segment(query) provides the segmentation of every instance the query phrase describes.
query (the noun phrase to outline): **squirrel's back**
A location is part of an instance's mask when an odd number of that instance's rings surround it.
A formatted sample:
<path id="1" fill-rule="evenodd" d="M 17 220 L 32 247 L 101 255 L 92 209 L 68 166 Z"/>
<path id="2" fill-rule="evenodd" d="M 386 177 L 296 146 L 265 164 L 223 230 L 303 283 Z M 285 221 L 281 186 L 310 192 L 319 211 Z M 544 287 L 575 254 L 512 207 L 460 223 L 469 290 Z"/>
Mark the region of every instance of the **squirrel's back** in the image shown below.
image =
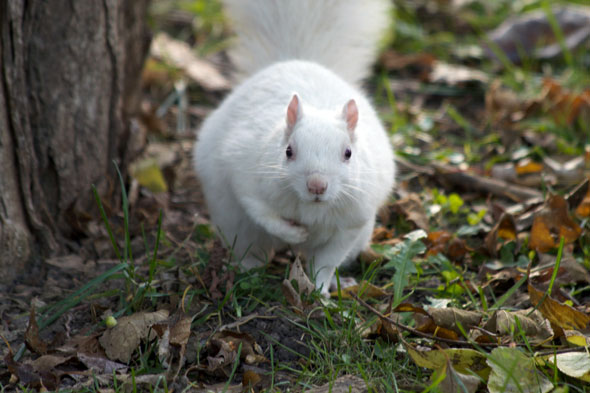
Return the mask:
<path id="1" fill-rule="evenodd" d="M 237 41 L 230 54 L 241 75 L 248 76 L 263 68 L 276 62 L 296 59 L 316 62 L 328 68 L 350 83 L 357 84 L 368 75 L 371 65 L 375 58 L 381 36 L 390 23 L 390 0 L 383 0 L 223 0 L 228 15 L 237 34 Z"/>

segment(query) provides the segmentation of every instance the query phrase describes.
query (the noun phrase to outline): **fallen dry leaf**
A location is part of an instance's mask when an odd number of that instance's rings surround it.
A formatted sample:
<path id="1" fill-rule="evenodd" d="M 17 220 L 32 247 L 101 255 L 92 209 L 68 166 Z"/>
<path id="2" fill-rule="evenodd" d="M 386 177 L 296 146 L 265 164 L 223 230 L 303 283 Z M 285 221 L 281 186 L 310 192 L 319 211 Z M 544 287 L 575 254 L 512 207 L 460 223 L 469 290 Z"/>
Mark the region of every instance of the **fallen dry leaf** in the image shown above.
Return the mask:
<path id="1" fill-rule="evenodd" d="M 413 361 L 419 366 L 435 370 L 444 368 L 447 361 L 450 361 L 455 370 L 464 374 L 469 374 L 471 370 L 485 380 L 489 376 L 490 369 L 486 362 L 486 357 L 481 353 L 475 350 L 467 348 L 455 349 L 425 350 L 419 350 L 410 344 L 404 341 L 403 344 Z"/>
<path id="2" fill-rule="evenodd" d="M 547 200 L 542 210 L 535 217 L 531 231 L 529 246 L 530 248 L 540 252 L 546 252 L 558 246 L 561 237 L 564 237 L 565 244 L 569 244 L 575 241 L 579 236 L 581 232 L 581 227 L 569 216 L 567 201 L 562 197 L 558 195 L 552 195 Z"/>
<path id="3" fill-rule="evenodd" d="M 185 72 L 189 77 L 208 90 L 227 90 L 230 86 L 229 81 L 212 65 L 206 61 L 198 58 L 187 43 L 172 38 L 165 33 L 158 33 L 152 41 L 152 45 L 150 49 L 151 55 L 164 61 L 168 61 Z"/>
<path id="4" fill-rule="evenodd" d="M 586 382 L 590 382 L 590 355 L 586 352 L 571 352 L 567 353 L 564 353 L 546 356 L 545 361 L 556 365 L 559 370 L 568 376 L 579 379 Z"/>
<path id="5" fill-rule="evenodd" d="M 526 158 L 516 163 L 515 170 L 518 175 L 522 175 L 541 172 L 544 168 L 543 165 L 530 159 L 531 158 Z"/>
<path id="6" fill-rule="evenodd" d="M 524 310 L 511 311 L 503 310 L 496 310 L 484 326 L 484 330 L 496 333 L 500 335 L 515 335 L 519 334 L 521 328 L 528 339 L 534 342 L 541 342 L 553 336 L 553 331 L 548 320 L 546 320 L 538 310 L 526 309 Z M 516 317 L 519 321 L 520 329 L 516 323 Z"/>
<path id="7" fill-rule="evenodd" d="M 562 48 L 558 40 L 555 36 L 554 30 L 544 10 L 539 10 L 515 17 L 507 20 L 494 30 L 488 34 L 489 39 L 494 42 L 503 53 L 511 61 L 517 63 L 521 62 L 523 53 L 529 57 L 544 59 L 556 57 L 562 53 Z M 553 13 L 559 27 L 564 35 L 566 47 L 570 50 L 581 45 L 590 38 L 590 12 L 587 8 L 571 6 L 553 7 Z M 486 52 L 489 57 L 496 58 L 494 51 L 486 46 Z"/>
<path id="8" fill-rule="evenodd" d="M 558 161 L 546 155 L 543 159 L 545 165 L 558 179 L 559 183 L 568 185 L 577 183 L 585 178 L 585 166 L 587 162 L 586 158 L 583 156 L 578 156 L 564 162 Z"/>
<path id="9" fill-rule="evenodd" d="M 430 232 L 425 240 L 428 250 L 426 254 L 427 256 L 432 255 L 436 255 L 440 253 L 444 253 L 446 251 L 446 247 L 448 243 L 452 237 L 452 233 L 445 231 L 433 231 L 435 232 Z"/>
<path id="10" fill-rule="evenodd" d="M 262 377 L 257 373 L 251 370 L 247 370 L 243 373 L 242 378 L 242 384 L 245 390 L 246 389 L 251 389 L 253 388 L 262 381 Z"/>
<path id="11" fill-rule="evenodd" d="M 519 348 L 499 347 L 493 350 L 487 359 L 487 363 L 492 370 L 489 376 L 487 387 L 491 393 L 517 392 L 528 393 L 546 393 L 553 389 L 553 385 L 543 373 L 536 369 L 534 360 L 528 357 Z"/>
<path id="12" fill-rule="evenodd" d="M 246 333 L 242 333 L 229 331 L 223 331 L 213 335 L 208 345 L 208 350 L 210 354 L 207 358 L 208 365 L 207 370 L 212 373 L 217 373 L 221 370 L 225 375 L 229 375 L 232 366 L 237 356 L 238 350 L 241 345 L 240 359 L 249 365 L 256 364 L 269 361 L 262 354 L 262 350 L 256 342 L 253 337 Z"/>
<path id="13" fill-rule="evenodd" d="M 34 369 L 33 365 L 14 361 L 13 355 L 10 351 L 4 358 L 6 366 L 13 377 L 20 385 L 35 389 L 39 389 L 43 388 L 48 389 L 54 389 L 57 387 L 58 383 L 54 374 L 50 374 L 43 377 Z"/>
<path id="14" fill-rule="evenodd" d="M 531 304 L 539 310 L 551 323 L 564 329 L 571 330 L 580 329 L 578 330 L 586 329 L 590 323 L 590 316 L 567 305 L 558 302 L 549 296 L 543 297 L 544 293 L 538 290 L 529 282 L 528 285 L 528 291 L 530 298 Z"/>
<path id="15" fill-rule="evenodd" d="M 458 326 L 461 325 L 464 331 L 467 332 L 472 328 L 478 325 L 482 318 L 482 314 L 478 312 L 464 310 L 452 307 L 446 308 L 429 308 L 428 313 L 433 319 L 434 323 L 438 326 L 455 331 L 457 333 L 462 333 Z"/>
<path id="16" fill-rule="evenodd" d="M 35 307 L 31 306 L 28 326 L 25 332 L 25 342 L 28 349 L 37 354 L 43 355 L 47 353 L 48 348 L 48 344 L 40 338 L 39 333 L 39 328 L 36 320 Z"/>
<path id="17" fill-rule="evenodd" d="M 437 386 L 442 393 L 455 393 L 459 392 L 466 393 L 475 393 L 481 381 L 479 377 L 472 375 L 465 374 L 457 372 L 450 361 L 448 359 L 443 368 L 436 370 L 431 377 L 431 381 L 438 379 L 441 374 L 444 375 L 444 379 Z"/>
<path id="18" fill-rule="evenodd" d="M 590 346 L 590 336 L 586 335 L 583 334 L 578 331 L 574 330 L 563 330 L 564 336 L 566 338 L 567 342 L 575 346 L 579 346 L 583 347 Z"/>
<path id="19" fill-rule="evenodd" d="M 107 355 L 111 360 L 118 360 L 124 363 L 128 363 L 132 354 L 140 344 L 141 340 L 147 338 L 150 333 L 155 335 L 155 331 L 151 330 L 151 326 L 168 318 L 168 310 L 161 310 L 153 313 L 140 312 L 132 315 L 119 318 L 118 323 L 113 329 L 107 329 L 99 339 L 100 344 L 104 348 Z"/>
<path id="20" fill-rule="evenodd" d="M 140 185 L 155 193 L 168 191 L 168 187 L 161 170 L 157 163 L 154 159 L 149 158 L 135 161 L 130 167 L 130 173 L 133 178 L 137 180 Z"/>
<path id="21" fill-rule="evenodd" d="M 499 250 L 502 245 L 497 239 L 516 240 L 516 223 L 513 216 L 511 214 L 504 212 L 484 240 L 485 248 L 491 256 L 497 256 Z"/>
<path id="22" fill-rule="evenodd" d="M 111 375 L 115 372 L 125 373 L 128 369 L 127 365 L 120 363 L 112 361 L 104 357 L 87 355 L 82 353 L 78 353 L 77 356 L 78 360 L 86 366 L 90 370 L 96 373 L 101 374 L 107 374 Z"/>
<path id="23" fill-rule="evenodd" d="M 422 53 L 402 54 L 391 49 L 384 52 L 381 56 L 380 61 L 384 68 L 391 71 L 396 70 L 400 70 L 407 67 L 419 67 L 425 70 L 430 70 L 433 64 L 436 60 L 433 55 L 426 53 Z"/>
<path id="24" fill-rule="evenodd" d="M 450 64 L 440 61 L 435 61 L 429 77 L 430 82 L 435 83 L 443 83 L 452 86 L 470 83 L 476 83 L 487 84 L 490 78 L 488 74 L 480 70 L 456 64 Z"/>
<path id="25" fill-rule="evenodd" d="M 396 213 L 401 214 L 418 228 L 428 231 L 429 227 L 429 222 L 424 208 L 424 204 L 418 194 L 414 193 L 410 193 L 405 197 L 392 204 L 392 208 Z"/>
<path id="26" fill-rule="evenodd" d="M 561 124 L 572 124 L 579 118 L 585 120 L 589 120 L 590 112 L 590 89 L 586 89 L 580 93 L 576 93 L 565 88 L 556 80 L 549 78 L 544 78 L 543 83 L 544 89 L 539 98 L 534 102 L 552 114 L 555 121 Z"/>
<path id="27" fill-rule="evenodd" d="M 307 300 L 315 288 L 315 286 L 308 277 L 302 265 L 299 257 L 297 257 L 291 268 L 288 279 L 285 279 L 282 284 L 282 291 L 288 303 L 295 308 L 297 312 L 301 313 L 308 309 L 310 305 Z"/>

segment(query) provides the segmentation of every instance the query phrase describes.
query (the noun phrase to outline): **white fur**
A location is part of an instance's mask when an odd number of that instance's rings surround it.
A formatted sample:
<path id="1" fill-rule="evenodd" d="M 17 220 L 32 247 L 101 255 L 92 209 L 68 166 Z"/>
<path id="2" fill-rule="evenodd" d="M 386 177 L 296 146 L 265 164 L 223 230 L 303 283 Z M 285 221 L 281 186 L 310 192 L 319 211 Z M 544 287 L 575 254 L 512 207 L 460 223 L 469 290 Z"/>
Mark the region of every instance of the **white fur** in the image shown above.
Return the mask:
<path id="1" fill-rule="evenodd" d="M 276 62 L 294 59 L 307 60 L 318 63 L 333 71 L 350 83 L 356 84 L 367 77 L 377 52 L 379 40 L 384 30 L 391 23 L 391 0 L 223 0 L 231 21 L 231 26 L 237 33 L 237 42 L 230 54 L 243 75 L 248 76 Z"/>
<path id="2" fill-rule="evenodd" d="M 290 246 L 313 263 L 317 286 L 326 294 L 335 268 L 357 256 L 369 243 L 377 210 L 387 199 L 394 184 L 394 169 L 393 153 L 387 135 L 374 110 L 362 92 L 340 77 L 347 74 L 347 81 L 355 81 L 354 75 L 360 68 L 365 75 L 374 50 L 362 54 L 354 44 L 349 48 L 346 41 L 347 23 L 369 23 L 358 19 L 343 19 L 322 26 L 313 24 L 310 35 L 300 45 L 312 45 L 313 38 L 322 42 L 324 35 L 343 38 L 333 42 L 340 56 L 350 53 L 336 71 L 339 75 L 314 62 L 297 60 L 276 62 L 244 80 L 204 122 L 194 151 L 196 169 L 200 178 L 212 221 L 234 252 L 234 259 L 247 268 L 258 265 L 278 249 Z M 253 5 L 252 15 L 265 15 L 264 4 L 280 16 L 282 10 L 292 12 L 295 4 L 300 4 L 301 12 L 309 12 L 314 4 L 326 4 L 318 9 L 333 16 L 355 12 L 357 17 L 365 17 L 371 4 L 378 5 L 382 1 L 314 0 L 283 1 L 278 6 L 276 0 L 261 0 L 250 2 L 232 0 L 227 2 L 234 10 L 246 11 L 239 3 Z M 248 25 L 250 39 L 257 39 L 271 33 L 287 36 L 288 32 L 262 18 L 259 25 Z M 354 131 L 347 130 L 344 107 L 353 98 L 358 108 L 358 122 Z M 295 92 L 299 98 L 299 108 L 295 125 L 291 129 L 287 125 L 287 108 Z M 316 195 L 307 190 L 309 176 L 322 179 L 329 185 L 323 194 Z M 295 24 L 288 15 L 281 16 L 285 29 Z M 286 153 L 288 144 L 292 147 L 293 157 L 288 159 Z M 343 154 L 348 147 L 353 155 L 347 161 Z M 313 14 L 308 19 L 326 20 L 319 15 Z M 258 47 L 253 43 L 242 51 Z M 281 51 L 276 60 L 284 58 Z M 302 34 L 303 28 L 294 33 Z"/>

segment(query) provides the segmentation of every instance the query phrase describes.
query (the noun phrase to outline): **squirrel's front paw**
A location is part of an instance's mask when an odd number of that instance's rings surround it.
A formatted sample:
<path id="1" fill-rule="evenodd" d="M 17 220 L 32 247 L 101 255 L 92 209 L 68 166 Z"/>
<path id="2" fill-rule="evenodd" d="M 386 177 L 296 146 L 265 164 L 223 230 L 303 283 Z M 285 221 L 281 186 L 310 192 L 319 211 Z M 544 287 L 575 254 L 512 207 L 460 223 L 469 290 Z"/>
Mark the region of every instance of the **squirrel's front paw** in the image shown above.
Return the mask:
<path id="1" fill-rule="evenodd" d="M 280 233 L 274 234 L 289 244 L 298 244 L 303 242 L 307 239 L 308 235 L 307 229 L 303 226 L 299 224 L 292 221 L 287 220 L 283 220 L 283 225 L 281 225 Z"/>

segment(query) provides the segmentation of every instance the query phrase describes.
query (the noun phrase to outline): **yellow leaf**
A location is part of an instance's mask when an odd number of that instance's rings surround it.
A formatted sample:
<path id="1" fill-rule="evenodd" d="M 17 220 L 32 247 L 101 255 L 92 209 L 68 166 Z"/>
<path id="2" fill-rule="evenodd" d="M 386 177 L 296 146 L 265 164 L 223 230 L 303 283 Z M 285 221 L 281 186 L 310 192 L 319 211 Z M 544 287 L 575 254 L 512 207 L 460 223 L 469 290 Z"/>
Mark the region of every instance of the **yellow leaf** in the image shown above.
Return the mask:
<path id="1" fill-rule="evenodd" d="M 486 362 L 486 357 L 481 353 L 475 350 L 467 348 L 420 351 L 414 348 L 411 344 L 404 342 L 404 345 L 410 356 L 418 366 L 436 370 L 440 369 L 444 367 L 448 359 L 456 371 L 469 375 L 469 369 L 484 379 L 487 379 L 490 369 Z"/>
<path id="2" fill-rule="evenodd" d="M 581 333 L 576 331 L 566 330 L 564 332 L 567 342 L 573 345 L 582 347 L 589 346 L 590 346 L 590 337 L 586 336 L 585 336 Z"/>
<path id="3" fill-rule="evenodd" d="M 131 175 L 138 181 L 140 185 L 155 193 L 160 192 L 166 192 L 168 189 L 166 182 L 160 169 L 155 161 L 151 159 L 147 159 L 136 163 L 131 169 Z"/>
<path id="4" fill-rule="evenodd" d="M 543 293 L 532 286 L 530 282 L 528 284 L 528 290 L 531 303 L 536 308 L 552 323 L 564 329 L 574 330 L 575 329 L 585 329 L 590 323 L 590 316 L 572 307 L 562 304 L 548 296 L 540 303 L 543 298 Z"/>
<path id="5" fill-rule="evenodd" d="M 517 164 L 515 169 L 517 174 L 520 175 L 535 173 L 540 173 L 543 169 L 543 165 L 539 163 L 535 162 L 528 158 L 521 161 Z"/>

